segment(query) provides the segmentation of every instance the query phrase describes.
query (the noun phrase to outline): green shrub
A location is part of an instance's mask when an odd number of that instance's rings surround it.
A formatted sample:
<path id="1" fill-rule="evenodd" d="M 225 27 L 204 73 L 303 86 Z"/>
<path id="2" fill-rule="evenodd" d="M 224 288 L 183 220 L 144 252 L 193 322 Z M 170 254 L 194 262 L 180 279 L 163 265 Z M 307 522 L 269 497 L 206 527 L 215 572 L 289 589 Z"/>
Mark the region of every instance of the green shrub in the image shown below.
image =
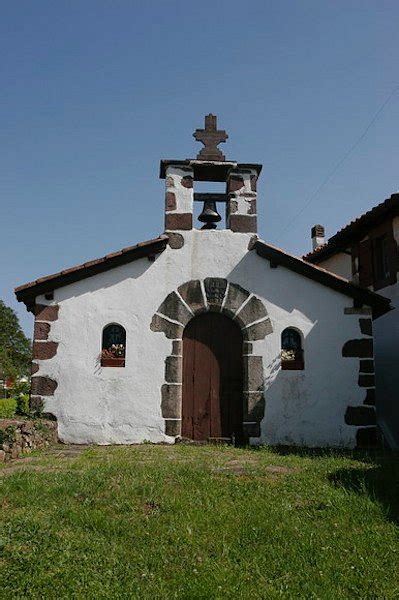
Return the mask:
<path id="1" fill-rule="evenodd" d="M 17 401 L 13 398 L 6 398 L 4 399 L 0 399 L 0 418 L 10 418 L 14 417 L 16 412 L 17 406 Z"/>
<path id="2" fill-rule="evenodd" d="M 30 413 L 29 400 L 29 394 L 21 394 L 16 398 L 17 404 L 17 414 L 22 415 L 29 415 Z"/>

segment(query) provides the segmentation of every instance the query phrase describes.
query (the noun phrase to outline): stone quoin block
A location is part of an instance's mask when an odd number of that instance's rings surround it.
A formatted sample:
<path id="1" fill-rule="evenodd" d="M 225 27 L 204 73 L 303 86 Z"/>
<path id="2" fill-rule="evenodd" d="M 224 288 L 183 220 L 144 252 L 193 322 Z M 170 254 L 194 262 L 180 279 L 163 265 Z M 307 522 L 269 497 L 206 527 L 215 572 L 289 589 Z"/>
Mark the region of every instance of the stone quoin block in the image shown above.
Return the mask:
<path id="1" fill-rule="evenodd" d="M 55 394 L 54 393 L 58 385 L 57 381 L 45 376 L 35 376 L 31 378 L 31 395 L 51 396 Z"/>
<path id="2" fill-rule="evenodd" d="M 258 176 L 256 175 L 251 175 L 250 178 L 250 182 L 251 190 L 254 192 L 258 191 L 257 190 L 257 184 Z"/>
<path id="3" fill-rule="evenodd" d="M 223 310 L 232 317 L 235 314 L 244 302 L 249 297 L 250 293 L 246 290 L 237 284 L 229 283 L 229 286 Z"/>
<path id="4" fill-rule="evenodd" d="M 264 339 L 265 336 L 270 334 L 274 331 L 270 320 L 269 318 L 250 326 L 242 330 L 242 332 L 246 339 L 250 341 L 254 341 Z"/>
<path id="5" fill-rule="evenodd" d="M 192 230 L 192 223 L 193 217 L 192 213 L 165 213 L 165 230 Z"/>
<path id="6" fill-rule="evenodd" d="M 208 304 L 211 309 L 220 309 L 223 301 L 227 286 L 227 280 L 222 278 L 205 278 L 204 282 L 204 286 Z"/>
<path id="7" fill-rule="evenodd" d="M 29 407 L 31 412 L 37 414 L 41 414 L 43 410 L 44 405 L 44 401 L 42 397 L 38 396 L 34 396 L 32 394 L 29 400 Z"/>
<path id="8" fill-rule="evenodd" d="M 165 381 L 168 383 L 182 383 L 182 357 L 178 356 L 168 356 L 165 361 Z"/>
<path id="9" fill-rule="evenodd" d="M 182 347 L 183 345 L 181 340 L 174 340 L 172 343 L 172 355 L 182 356 Z"/>
<path id="10" fill-rule="evenodd" d="M 165 182 L 166 188 L 173 188 L 174 186 L 174 182 L 173 177 L 169 176 L 167 176 Z"/>
<path id="11" fill-rule="evenodd" d="M 233 232 L 250 233 L 257 233 L 257 217 L 253 215 L 230 214 L 229 222 L 230 228 Z"/>
<path id="12" fill-rule="evenodd" d="M 192 280 L 180 286 L 178 289 L 179 294 L 194 313 L 202 312 L 206 310 L 206 307 L 202 290 L 201 285 L 199 280 Z"/>
<path id="13" fill-rule="evenodd" d="M 366 397 L 363 403 L 366 405 L 375 406 L 376 401 L 375 398 L 375 389 L 368 389 L 366 392 Z"/>
<path id="14" fill-rule="evenodd" d="M 169 246 L 173 249 L 179 249 L 183 247 L 184 245 L 184 238 L 181 234 L 173 232 L 169 232 L 168 235 L 168 240 Z"/>
<path id="15" fill-rule="evenodd" d="M 193 177 L 188 175 L 181 178 L 181 185 L 186 188 L 189 189 L 193 188 Z"/>
<path id="16" fill-rule="evenodd" d="M 372 448 L 378 445 L 377 427 L 366 427 L 364 428 L 359 428 L 356 434 L 357 448 Z"/>
<path id="17" fill-rule="evenodd" d="M 367 319 L 361 318 L 359 321 L 360 329 L 362 334 L 371 336 L 372 334 L 372 321 L 371 319 Z"/>
<path id="18" fill-rule="evenodd" d="M 372 312 L 371 308 L 367 307 L 347 307 L 345 308 L 344 309 L 344 314 L 347 315 L 370 315 L 373 313 Z"/>
<path id="19" fill-rule="evenodd" d="M 34 341 L 33 346 L 33 358 L 39 360 L 47 360 L 52 358 L 56 355 L 58 347 L 58 342 L 50 341 Z"/>
<path id="20" fill-rule="evenodd" d="M 359 374 L 358 385 L 361 387 L 374 387 L 375 385 L 375 379 L 374 374 Z"/>
<path id="21" fill-rule="evenodd" d="M 263 392 L 245 393 L 244 391 L 244 421 L 250 421 L 261 422 L 264 416 L 265 406 L 265 400 Z"/>
<path id="22" fill-rule="evenodd" d="M 244 436 L 249 437 L 260 437 L 261 434 L 260 423 L 256 422 L 252 423 L 243 423 L 243 430 Z"/>
<path id="23" fill-rule="evenodd" d="M 374 407 L 361 405 L 363 406 L 349 406 L 346 411 L 345 416 L 345 423 L 348 425 L 355 425 L 359 426 L 366 425 L 376 425 L 376 412 Z"/>
<path id="24" fill-rule="evenodd" d="M 35 321 L 34 328 L 34 340 L 47 340 L 50 330 L 51 326 L 49 323 L 45 322 Z"/>
<path id="25" fill-rule="evenodd" d="M 229 214 L 233 214 L 238 212 L 238 202 L 235 200 L 230 200 L 228 204 L 227 206 L 226 204 L 226 209 Z"/>
<path id="26" fill-rule="evenodd" d="M 343 357 L 373 358 L 373 339 L 354 339 L 346 342 L 343 347 L 342 353 Z"/>
<path id="27" fill-rule="evenodd" d="M 253 344 L 250 342 L 244 341 L 243 344 L 243 354 L 251 354 L 253 350 Z"/>
<path id="28" fill-rule="evenodd" d="M 161 388 L 161 405 L 162 415 L 164 418 L 179 419 L 181 418 L 182 392 L 182 385 L 173 385 L 163 384 Z"/>
<path id="29" fill-rule="evenodd" d="M 163 332 L 167 338 L 172 339 L 181 338 L 183 333 L 183 328 L 180 324 L 173 323 L 164 318 L 159 315 L 155 314 L 152 318 L 150 329 L 155 332 Z"/>
<path id="30" fill-rule="evenodd" d="M 32 361 L 31 368 L 31 375 L 33 375 L 38 372 L 39 368 L 39 365 L 37 363 L 33 362 Z"/>
<path id="31" fill-rule="evenodd" d="M 36 304 L 34 308 L 34 312 L 36 320 L 49 321 L 55 321 L 58 319 L 59 311 L 59 305 L 48 305 Z"/>
<path id="32" fill-rule="evenodd" d="M 261 356 L 256 356 L 250 355 L 245 357 L 243 361 L 244 365 L 244 390 L 253 391 L 262 391 L 264 388 L 263 361 Z"/>
<path id="33" fill-rule="evenodd" d="M 178 295 L 173 290 L 166 298 L 160 306 L 157 311 L 159 313 L 166 316 L 174 321 L 178 321 L 184 325 L 186 325 L 191 319 L 193 315 L 192 314 L 183 303 Z"/>
<path id="34" fill-rule="evenodd" d="M 165 420 L 165 434 L 169 436 L 176 437 L 181 435 L 181 420 L 174 419 L 168 420 L 169 419 Z"/>
<path id="35" fill-rule="evenodd" d="M 165 210 L 167 211 L 171 211 L 176 210 L 177 206 L 176 202 L 176 198 L 175 193 L 167 191 L 165 195 Z"/>
<path id="36" fill-rule="evenodd" d="M 248 203 L 248 215 L 256 215 L 257 213 L 257 202 L 256 198 L 252 198 Z"/>
<path id="37" fill-rule="evenodd" d="M 256 297 L 252 296 L 241 310 L 236 314 L 235 319 L 240 323 L 241 327 L 245 327 L 249 324 L 267 317 L 268 315 L 266 310 L 262 302 Z"/>
<path id="38" fill-rule="evenodd" d="M 228 193 L 233 193 L 239 190 L 244 187 L 244 180 L 242 176 L 238 175 L 230 175 L 227 181 L 227 187 Z"/>
<path id="39" fill-rule="evenodd" d="M 359 372 L 362 373 L 374 373 L 375 369 L 373 360 L 360 360 Z"/>

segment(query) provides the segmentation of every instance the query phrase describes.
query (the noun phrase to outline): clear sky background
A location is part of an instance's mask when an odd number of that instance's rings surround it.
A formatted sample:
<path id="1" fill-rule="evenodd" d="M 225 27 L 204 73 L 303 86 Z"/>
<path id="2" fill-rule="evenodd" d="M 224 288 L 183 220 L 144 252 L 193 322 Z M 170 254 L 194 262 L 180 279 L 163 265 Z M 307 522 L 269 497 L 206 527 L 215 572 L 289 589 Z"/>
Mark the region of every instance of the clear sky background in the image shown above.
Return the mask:
<path id="1" fill-rule="evenodd" d="M 2 240 L 0 282 L 0 297 L 18 311 L 24 329 L 30 334 L 32 318 L 14 299 L 13 286 L 158 235 L 163 229 L 164 182 L 158 179 L 159 159 L 194 157 L 200 148 L 191 135 L 196 127 L 202 127 L 205 113 L 217 113 L 220 127 L 228 131 L 230 138 L 221 148 L 229 159 L 264 164 L 259 187 L 259 232 L 263 239 L 299 254 L 310 250 L 310 227 L 317 222 L 325 225 L 328 235 L 398 190 L 399 163 L 398 156 L 399 92 L 395 92 L 354 150 L 317 194 L 317 190 L 358 139 L 399 84 L 399 2 L 382 0 L 224 1 L 97 0 L 19 0 L 0 3 L 1 135 L 0 187 Z"/>

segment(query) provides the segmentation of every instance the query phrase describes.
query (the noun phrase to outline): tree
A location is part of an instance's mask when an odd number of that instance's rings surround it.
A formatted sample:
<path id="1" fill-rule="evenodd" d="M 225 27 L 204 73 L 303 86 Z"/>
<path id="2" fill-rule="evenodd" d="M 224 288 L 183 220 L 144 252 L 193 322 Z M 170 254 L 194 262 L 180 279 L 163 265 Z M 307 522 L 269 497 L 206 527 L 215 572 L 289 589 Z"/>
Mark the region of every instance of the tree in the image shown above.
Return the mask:
<path id="1" fill-rule="evenodd" d="M 28 376 L 30 372 L 31 354 L 31 343 L 25 335 L 20 326 L 18 318 L 14 311 L 1 300 L 0 301 L 0 376 L 3 380 L 8 377 L 13 378 Z"/>

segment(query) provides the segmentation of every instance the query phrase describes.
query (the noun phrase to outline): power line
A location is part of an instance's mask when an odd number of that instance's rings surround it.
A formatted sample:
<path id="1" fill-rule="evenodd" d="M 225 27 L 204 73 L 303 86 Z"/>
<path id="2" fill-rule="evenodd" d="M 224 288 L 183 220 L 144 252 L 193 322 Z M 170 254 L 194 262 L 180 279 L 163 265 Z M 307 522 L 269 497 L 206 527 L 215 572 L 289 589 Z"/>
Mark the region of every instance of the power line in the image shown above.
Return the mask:
<path id="1" fill-rule="evenodd" d="M 323 188 L 332 178 L 341 166 L 353 152 L 365 137 L 370 129 L 383 111 L 391 99 L 399 90 L 399 86 L 396 86 L 378 109 L 362 133 L 355 141 L 353 144 L 343 156 L 336 164 L 323 181 L 311 195 L 302 207 L 280 232 L 279 237 L 289 229 L 296 220 L 314 200 Z"/>

